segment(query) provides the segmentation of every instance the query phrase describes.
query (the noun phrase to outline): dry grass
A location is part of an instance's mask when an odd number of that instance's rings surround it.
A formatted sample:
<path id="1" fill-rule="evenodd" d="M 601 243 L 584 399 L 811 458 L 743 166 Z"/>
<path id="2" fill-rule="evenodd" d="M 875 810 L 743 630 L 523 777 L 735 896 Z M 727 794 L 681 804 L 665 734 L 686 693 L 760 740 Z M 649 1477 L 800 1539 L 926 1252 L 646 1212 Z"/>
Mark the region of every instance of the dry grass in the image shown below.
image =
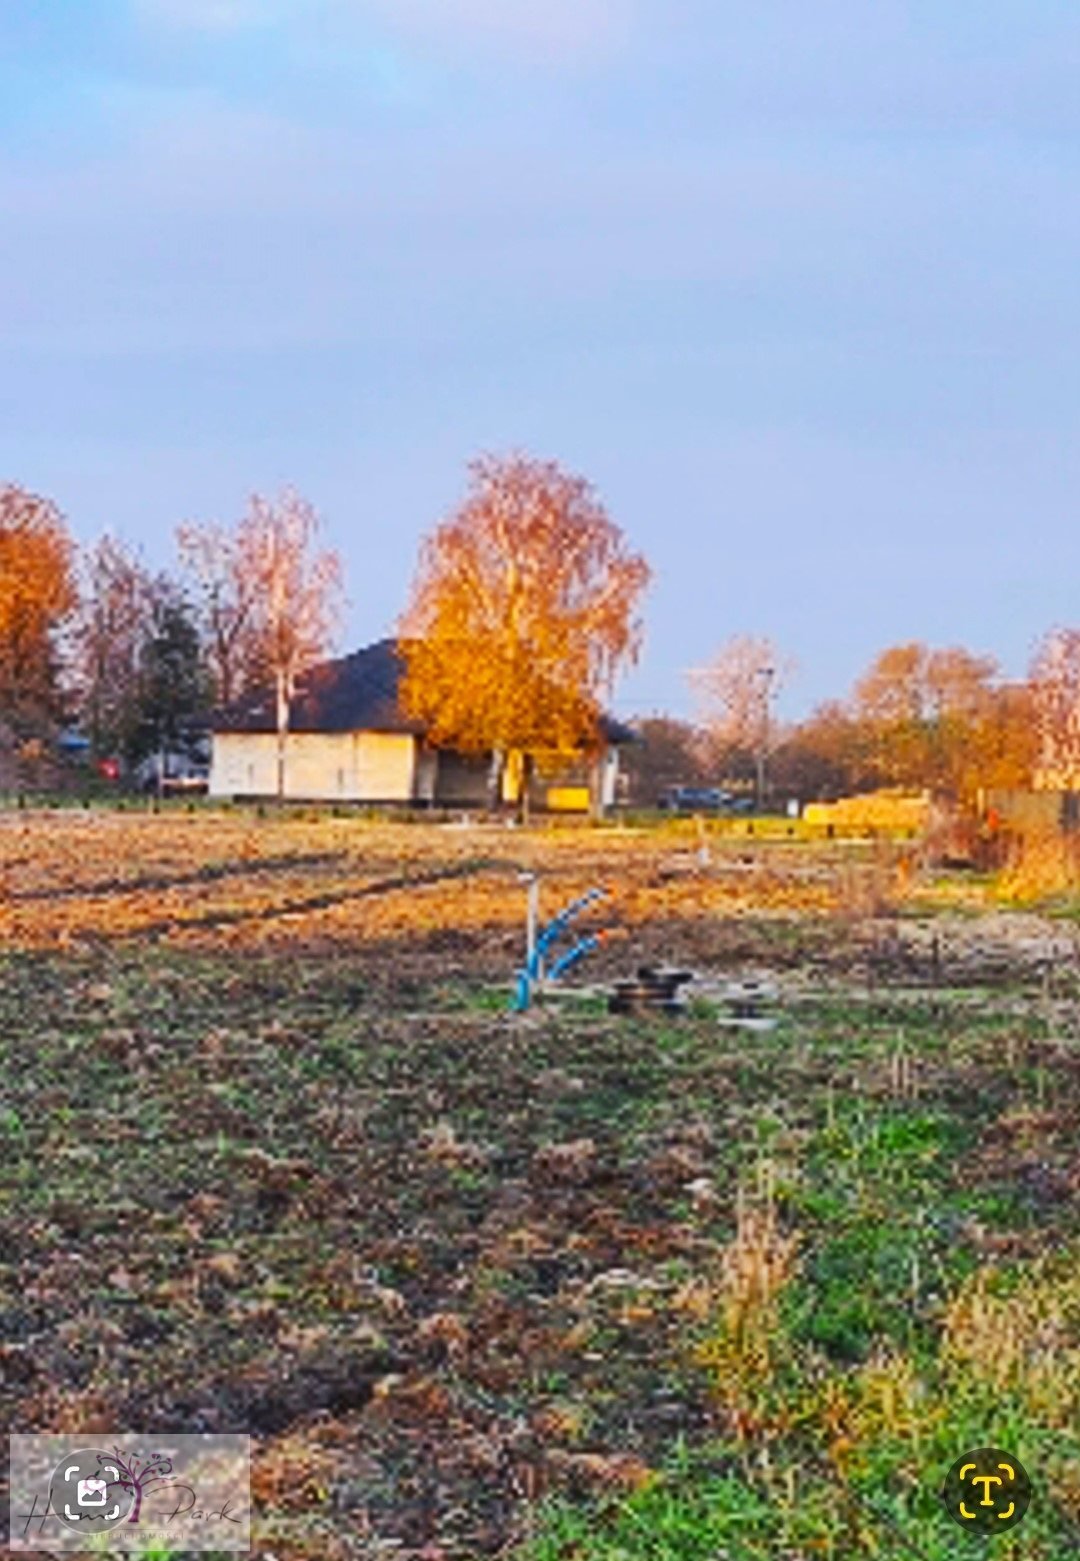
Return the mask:
<path id="1" fill-rule="evenodd" d="M 1027 904 L 1074 895 L 1080 887 L 1080 838 L 1057 830 L 1031 831 L 1017 843 L 1010 861 L 998 878 L 997 891 L 1000 898 L 1009 903 Z"/>
<path id="2" fill-rule="evenodd" d="M 772 1197 L 753 1203 L 740 1192 L 735 1236 L 722 1254 L 714 1298 L 714 1331 L 697 1352 L 697 1361 L 711 1373 L 717 1397 L 736 1436 L 742 1439 L 761 1430 L 767 1413 L 765 1405 L 774 1374 L 777 1341 L 783 1338 L 778 1312 L 781 1292 L 794 1276 L 797 1266 L 798 1237 L 780 1230 Z"/>
<path id="3" fill-rule="evenodd" d="M 1043 1262 L 1013 1278 L 1008 1288 L 994 1268 L 982 1269 L 948 1306 L 944 1319 L 942 1358 L 957 1379 L 983 1384 L 996 1393 L 1013 1396 L 1032 1417 L 1048 1427 L 1064 1430 L 1075 1423 L 1080 1409 L 1080 1274 Z"/>

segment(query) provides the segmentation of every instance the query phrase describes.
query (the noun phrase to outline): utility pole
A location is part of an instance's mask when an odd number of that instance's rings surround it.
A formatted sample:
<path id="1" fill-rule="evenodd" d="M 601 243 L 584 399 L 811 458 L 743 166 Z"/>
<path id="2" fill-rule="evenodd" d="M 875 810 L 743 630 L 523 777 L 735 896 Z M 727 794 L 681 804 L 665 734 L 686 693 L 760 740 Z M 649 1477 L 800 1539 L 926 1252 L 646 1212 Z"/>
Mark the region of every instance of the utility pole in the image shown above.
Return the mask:
<path id="1" fill-rule="evenodd" d="M 770 729 L 770 719 L 772 682 L 776 669 L 772 665 L 759 667 L 755 674 L 760 680 L 760 708 L 759 735 L 756 756 L 756 777 L 757 807 L 759 812 L 764 810 L 766 790 L 766 767 Z"/>

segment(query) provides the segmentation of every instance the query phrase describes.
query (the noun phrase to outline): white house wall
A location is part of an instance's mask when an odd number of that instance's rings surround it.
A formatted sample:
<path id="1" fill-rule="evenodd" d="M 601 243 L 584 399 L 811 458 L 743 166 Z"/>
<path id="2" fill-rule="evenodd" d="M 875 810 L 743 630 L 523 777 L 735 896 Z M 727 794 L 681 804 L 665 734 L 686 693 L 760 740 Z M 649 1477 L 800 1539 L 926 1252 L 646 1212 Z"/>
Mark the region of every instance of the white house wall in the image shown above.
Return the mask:
<path id="1" fill-rule="evenodd" d="M 273 735 L 255 734 L 215 733 L 212 739 L 209 794 L 218 797 L 272 795 L 276 793 L 276 740 Z"/>
<path id="2" fill-rule="evenodd" d="M 487 802 L 490 760 L 424 748 L 413 736 L 365 731 L 345 733 L 293 733 L 286 739 L 286 797 L 295 801 L 423 802 L 454 806 L 482 806 Z M 212 746 L 209 792 L 216 797 L 274 797 L 277 793 L 277 741 L 275 733 L 215 733 Z M 569 761 L 554 773 L 534 774 L 531 795 L 534 806 L 545 807 L 550 789 L 575 785 L 599 794 L 600 805 L 607 809 L 615 802 L 619 763 L 617 749 L 611 746 L 599 760 Z"/>
<path id="3" fill-rule="evenodd" d="M 292 733 L 286 739 L 285 794 L 289 799 L 314 801 L 407 802 L 414 797 L 416 740 L 408 735 L 367 732 L 348 733 Z M 264 733 L 218 733 L 214 735 L 209 789 L 212 796 L 275 796 L 277 792 L 277 735 Z"/>
<path id="4" fill-rule="evenodd" d="M 408 735 L 361 732 L 355 734 L 357 798 L 361 800 L 384 801 L 410 801 L 415 797 L 417 739 Z"/>

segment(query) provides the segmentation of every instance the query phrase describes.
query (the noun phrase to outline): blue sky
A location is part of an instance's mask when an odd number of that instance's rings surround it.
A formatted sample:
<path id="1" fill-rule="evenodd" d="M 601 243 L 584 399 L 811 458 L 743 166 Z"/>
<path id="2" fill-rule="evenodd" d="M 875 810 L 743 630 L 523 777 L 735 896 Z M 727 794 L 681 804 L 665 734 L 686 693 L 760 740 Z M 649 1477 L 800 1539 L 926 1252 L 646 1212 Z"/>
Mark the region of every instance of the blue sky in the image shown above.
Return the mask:
<path id="1" fill-rule="evenodd" d="M 250 491 L 292 482 L 316 503 L 348 565 L 350 644 L 387 633 L 405 599 L 419 538 L 461 495 L 466 461 L 479 450 L 524 448 L 585 473 L 655 569 L 644 659 L 619 689 L 619 710 L 690 709 L 683 674 L 734 632 L 770 633 L 800 664 L 786 697 L 791 715 L 848 688 L 880 646 L 913 636 L 992 652 L 1019 673 L 1035 637 L 1052 623 L 1080 623 L 1080 263 L 1080 11 L 1072 0 L 738 0 L 10 0 L 0 25 L 0 475 L 53 495 L 82 539 L 113 527 L 165 563 L 176 520 L 236 516 Z"/>

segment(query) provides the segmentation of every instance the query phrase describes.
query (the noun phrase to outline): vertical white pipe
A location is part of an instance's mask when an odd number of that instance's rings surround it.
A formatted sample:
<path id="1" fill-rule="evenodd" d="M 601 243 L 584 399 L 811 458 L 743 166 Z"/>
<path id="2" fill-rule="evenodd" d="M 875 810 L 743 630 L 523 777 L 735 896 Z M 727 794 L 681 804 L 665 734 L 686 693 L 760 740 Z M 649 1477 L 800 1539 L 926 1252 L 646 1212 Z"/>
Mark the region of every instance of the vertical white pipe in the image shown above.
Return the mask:
<path id="1" fill-rule="evenodd" d="M 529 875 L 527 909 L 527 966 L 531 969 L 533 959 L 535 955 L 538 930 L 539 896 L 539 881 L 535 874 Z"/>

